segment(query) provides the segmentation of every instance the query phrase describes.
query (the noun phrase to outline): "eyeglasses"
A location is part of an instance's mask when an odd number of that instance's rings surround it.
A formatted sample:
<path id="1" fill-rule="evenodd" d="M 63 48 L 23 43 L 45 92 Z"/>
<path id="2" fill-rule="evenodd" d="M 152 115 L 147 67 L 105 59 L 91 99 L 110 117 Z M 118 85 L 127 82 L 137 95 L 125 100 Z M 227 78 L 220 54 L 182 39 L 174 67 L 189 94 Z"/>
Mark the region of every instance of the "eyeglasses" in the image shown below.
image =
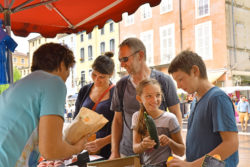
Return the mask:
<path id="1" fill-rule="evenodd" d="M 129 58 L 130 57 L 134 55 L 140 51 L 139 49 L 138 51 L 136 51 L 130 55 L 126 57 L 119 58 L 119 61 L 122 62 L 127 62 Z"/>

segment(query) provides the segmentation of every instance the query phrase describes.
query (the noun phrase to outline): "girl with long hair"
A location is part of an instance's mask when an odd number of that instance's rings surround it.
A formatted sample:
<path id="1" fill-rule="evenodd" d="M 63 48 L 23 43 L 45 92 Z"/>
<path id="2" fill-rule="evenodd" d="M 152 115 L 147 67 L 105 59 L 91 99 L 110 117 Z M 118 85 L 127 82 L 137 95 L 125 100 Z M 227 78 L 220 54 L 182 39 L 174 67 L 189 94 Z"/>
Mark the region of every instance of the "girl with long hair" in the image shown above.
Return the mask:
<path id="1" fill-rule="evenodd" d="M 133 114 L 132 120 L 133 138 L 133 152 L 141 154 L 142 162 L 144 167 L 166 167 L 166 161 L 168 157 L 172 155 L 172 152 L 179 156 L 184 156 L 185 148 L 181 134 L 181 129 L 177 119 L 175 115 L 169 112 L 164 111 L 159 109 L 161 102 L 162 98 L 162 94 L 161 87 L 157 80 L 153 79 L 144 79 L 136 88 L 136 98 L 139 102 L 141 106 L 140 110 Z M 153 118 L 159 137 L 160 146 L 156 149 L 154 149 L 156 142 L 150 138 L 147 130 L 146 125 L 144 118 L 144 111 Z"/>

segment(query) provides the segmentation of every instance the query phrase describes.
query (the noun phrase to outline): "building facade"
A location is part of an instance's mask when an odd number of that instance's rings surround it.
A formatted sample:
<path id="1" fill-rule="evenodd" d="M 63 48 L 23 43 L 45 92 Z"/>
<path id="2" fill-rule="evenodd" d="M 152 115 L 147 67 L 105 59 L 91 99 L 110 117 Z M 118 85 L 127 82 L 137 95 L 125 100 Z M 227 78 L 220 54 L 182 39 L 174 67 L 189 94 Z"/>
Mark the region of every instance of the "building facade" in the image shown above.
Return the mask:
<path id="1" fill-rule="evenodd" d="M 226 0 L 226 7 L 227 41 L 227 46 L 228 62 L 229 76 L 233 81 L 233 85 L 250 85 L 250 44 L 249 46 L 250 40 L 250 0 Z"/>
<path id="2" fill-rule="evenodd" d="M 119 34 L 119 24 L 114 22 L 110 19 L 104 26 L 103 28 L 99 29 L 96 26 L 93 30 L 93 31 L 87 34 L 86 33 L 85 31 L 77 34 L 76 39 L 76 43 L 77 47 L 76 52 L 76 74 L 76 81 L 78 88 L 78 90 L 84 85 L 89 83 L 92 82 L 91 75 L 92 69 L 92 65 L 94 61 L 99 55 L 103 55 L 106 52 L 110 51 L 114 53 L 114 55 L 113 59 L 115 63 L 115 70 L 112 78 L 112 82 L 116 82 L 119 78 L 118 72 L 120 68 L 120 64 L 118 60 L 118 56 Z"/>
<path id="3" fill-rule="evenodd" d="M 66 35 L 68 34 L 59 34 L 54 38 L 43 38 L 42 36 L 38 36 L 29 40 L 30 65 L 32 62 L 32 57 L 34 52 L 37 48 L 43 44 L 50 42 L 55 42 L 67 45 L 73 52 L 75 57 L 76 64 L 72 69 L 68 78 L 66 82 L 67 90 L 67 97 L 71 96 L 78 92 L 82 86 L 91 82 L 92 82 L 91 76 L 92 68 L 91 66 L 96 57 L 103 54 L 108 51 L 114 52 L 114 56 L 113 59 L 115 63 L 115 71 L 112 78 L 112 82 L 116 82 L 119 78 L 118 72 L 120 68 L 120 64 L 117 57 L 119 40 L 119 24 L 109 20 L 102 29 L 98 29 L 96 26 L 91 33 L 87 34 L 86 35 L 86 31 L 75 34 Z"/>
<path id="4" fill-rule="evenodd" d="M 237 84 L 234 80 L 237 75 L 232 68 L 232 58 L 233 54 L 232 49 L 232 41 L 228 41 L 232 34 L 231 30 L 230 17 L 231 12 L 230 9 L 231 2 L 223 0 L 191 0 L 187 1 L 175 0 L 162 0 L 160 5 L 152 8 L 147 4 L 140 7 L 133 15 L 128 15 L 126 12 L 123 16 L 123 20 L 120 24 L 120 39 L 123 40 L 129 37 L 139 37 L 144 43 L 147 50 L 147 64 L 152 67 L 164 72 L 167 73 L 167 69 L 172 59 L 180 52 L 187 49 L 195 51 L 202 57 L 206 64 L 208 71 L 208 77 L 211 82 L 218 86 L 231 86 Z M 244 31 L 238 30 L 238 35 L 245 38 L 244 40 L 237 40 L 241 42 L 235 46 L 238 53 L 244 50 L 244 56 L 239 57 L 242 53 L 235 55 L 239 61 L 241 60 L 246 64 L 243 66 L 239 65 L 244 73 L 249 70 L 250 66 L 248 49 L 246 45 L 249 40 L 249 19 L 243 18 L 244 15 L 249 15 L 249 0 L 233 0 L 238 3 L 241 1 L 242 6 L 241 8 L 236 4 L 234 4 L 235 10 L 234 17 L 236 17 L 244 23 Z M 241 46 L 240 43 L 245 44 L 245 45 L 238 48 L 236 46 Z"/>
<path id="5" fill-rule="evenodd" d="M 13 68 L 14 67 L 16 67 L 21 73 L 21 77 L 24 77 L 30 73 L 29 62 L 30 58 L 29 60 L 29 55 L 19 52 L 15 51 L 12 55 Z"/>
<path id="6" fill-rule="evenodd" d="M 73 52 L 73 53 L 75 57 L 77 53 L 76 46 L 77 46 L 76 41 L 76 34 L 69 34 L 71 35 L 63 34 L 59 34 L 61 35 L 57 35 L 57 38 L 58 42 L 65 45 Z M 66 84 L 67 88 L 67 97 L 73 95 L 77 92 L 77 85 L 75 80 L 76 76 L 76 66 L 74 66 L 71 70 L 68 78 L 65 84 Z"/>

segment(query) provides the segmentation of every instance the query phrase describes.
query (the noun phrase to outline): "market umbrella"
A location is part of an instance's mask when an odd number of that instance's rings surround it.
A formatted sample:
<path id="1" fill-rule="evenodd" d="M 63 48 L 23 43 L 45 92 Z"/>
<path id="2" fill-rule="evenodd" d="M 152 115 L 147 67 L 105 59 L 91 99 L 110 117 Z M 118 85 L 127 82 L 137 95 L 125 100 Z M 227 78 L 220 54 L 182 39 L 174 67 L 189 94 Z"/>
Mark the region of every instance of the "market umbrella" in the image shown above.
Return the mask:
<path id="1" fill-rule="evenodd" d="M 95 26 L 102 28 L 107 20 L 111 19 L 116 22 L 120 21 L 122 18 L 122 13 L 127 12 L 130 14 L 134 13 L 138 8 L 141 5 L 145 3 L 149 3 L 151 7 L 155 6 L 159 4 L 161 0 L 0 0 L 0 19 L 4 19 L 4 25 L 9 35 L 11 29 L 15 35 L 25 37 L 32 32 L 40 33 L 44 37 L 55 37 L 59 33 L 75 33 L 86 30 L 87 33 L 92 31 Z M 12 61 L 10 61 L 10 67 L 12 67 Z M 11 68 L 9 73 L 13 73 Z"/>
<path id="2" fill-rule="evenodd" d="M 39 33 L 44 37 L 53 37 L 60 33 L 74 33 L 85 30 L 90 33 L 97 24 L 99 28 L 102 28 L 107 20 L 111 19 L 116 22 L 120 21 L 122 17 L 122 13 L 127 12 L 131 14 L 137 10 L 139 6 L 145 3 L 149 3 L 151 6 L 155 6 L 159 4 L 161 0 L 10 0 L 0 0 L 0 19 L 4 19 L 4 13 L 6 18 L 6 23 L 7 25 L 11 23 L 11 29 L 15 35 L 25 37 L 31 32 L 35 32 Z M 8 23 L 8 19 L 10 16 L 10 23 Z"/>

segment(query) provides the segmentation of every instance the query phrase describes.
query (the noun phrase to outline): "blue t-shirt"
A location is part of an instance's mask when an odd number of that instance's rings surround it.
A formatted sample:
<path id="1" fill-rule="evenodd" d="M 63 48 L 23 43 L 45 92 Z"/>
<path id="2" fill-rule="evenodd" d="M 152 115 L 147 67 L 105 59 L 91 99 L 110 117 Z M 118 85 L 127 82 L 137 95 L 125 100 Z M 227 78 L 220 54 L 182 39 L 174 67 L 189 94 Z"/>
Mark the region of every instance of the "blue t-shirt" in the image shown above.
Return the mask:
<path id="1" fill-rule="evenodd" d="M 0 167 L 15 167 L 13 166 L 21 167 L 26 166 L 30 167 L 37 166 L 37 161 L 40 155 L 38 149 L 38 126 L 40 117 L 47 115 L 60 115 L 63 119 L 64 108 L 66 93 L 66 88 L 65 84 L 60 77 L 51 74 L 43 71 L 36 71 L 13 84 L 5 91 L 0 96 L 0 135 L 1 133 L 0 142 Z"/>
<path id="2" fill-rule="evenodd" d="M 238 132 L 237 128 L 234 115 L 234 107 L 229 97 L 221 90 L 217 87 L 212 87 L 197 103 L 195 98 L 192 106 L 190 115 L 188 121 L 188 128 L 186 140 L 186 159 L 190 162 L 200 158 L 206 154 L 210 152 L 219 145 L 223 141 L 219 133 L 219 132 L 228 131 Z M 237 151 L 225 160 L 226 164 L 226 167 L 236 167 L 238 163 L 239 159 L 238 155 L 238 151 Z"/>

